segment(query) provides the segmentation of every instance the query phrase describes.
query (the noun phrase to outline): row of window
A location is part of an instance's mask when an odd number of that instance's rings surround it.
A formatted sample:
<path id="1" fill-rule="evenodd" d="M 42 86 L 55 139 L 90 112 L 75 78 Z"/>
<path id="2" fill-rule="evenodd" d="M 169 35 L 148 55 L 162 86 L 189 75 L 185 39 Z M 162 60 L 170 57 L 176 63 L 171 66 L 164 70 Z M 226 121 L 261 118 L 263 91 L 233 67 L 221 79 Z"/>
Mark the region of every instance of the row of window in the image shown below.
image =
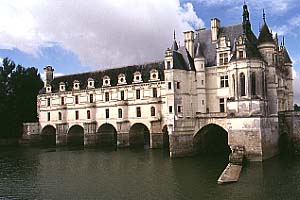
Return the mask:
<path id="1" fill-rule="evenodd" d="M 134 73 L 133 83 L 138 83 L 142 82 L 142 74 L 138 71 Z M 153 81 L 158 80 L 158 71 L 154 69 L 150 71 L 150 81 Z M 126 84 L 126 78 L 125 74 L 119 74 L 118 79 L 118 85 L 122 84 Z M 110 77 L 106 75 L 106 76 L 103 77 L 103 86 L 111 86 L 111 81 Z M 74 80 L 73 83 L 73 89 L 77 90 L 80 89 L 80 83 L 78 80 Z M 94 79 L 90 78 L 88 80 L 88 88 L 94 88 Z M 59 87 L 60 91 L 64 91 L 66 90 L 66 86 L 64 82 L 59 83 Z M 47 90 L 47 92 L 51 92 L 51 85 Z"/>
<path id="2" fill-rule="evenodd" d="M 176 88 L 179 89 L 181 88 L 180 82 L 176 82 Z M 168 82 L 168 89 L 172 89 L 172 82 Z"/>
<path id="3" fill-rule="evenodd" d="M 136 117 L 141 117 L 141 107 L 136 107 Z M 150 110 L 151 116 L 156 116 L 156 111 L 155 107 L 152 106 Z M 118 118 L 123 118 L 123 111 L 120 107 L 118 110 Z M 106 109 L 105 110 L 105 118 L 110 118 L 110 113 L 108 108 Z M 87 119 L 91 119 L 91 111 L 89 110 L 87 110 L 86 117 L 87 115 Z M 79 118 L 79 111 L 75 111 L 75 120 L 78 120 Z M 58 120 L 62 120 L 62 113 L 60 112 L 58 112 Z M 178 106 L 177 109 L 178 113 L 181 113 L 182 111 L 182 106 Z M 49 121 L 51 120 L 51 116 L 49 111 L 47 114 L 47 120 Z M 172 113 L 173 111 L 173 107 L 171 106 L 169 106 L 169 113 Z"/>
<path id="4" fill-rule="evenodd" d="M 157 90 L 157 88 L 152 88 L 152 97 L 158 97 Z M 120 100 L 125 100 L 125 93 L 122 89 L 122 91 L 120 91 Z M 141 99 L 140 89 L 137 89 L 136 92 L 136 99 Z M 89 101 L 90 103 L 94 103 L 94 96 L 95 95 L 91 94 L 89 96 Z M 109 96 L 109 92 L 105 92 L 105 100 L 106 102 L 110 100 Z M 79 104 L 79 99 L 78 95 L 76 95 L 74 96 L 75 100 L 75 104 Z M 61 97 L 61 105 L 65 105 L 65 97 Z M 50 106 L 51 104 L 51 99 L 49 98 L 47 98 L 47 106 Z"/>
<path id="5" fill-rule="evenodd" d="M 244 73 L 240 73 L 239 77 L 240 85 L 240 96 L 246 96 L 246 82 Z M 251 85 L 251 96 L 256 95 L 256 77 L 255 72 L 251 72 L 250 77 Z M 225 75 L 220 77 L 220 88 L 229 87 L 228 75 Z M 233 85 L 233 89 L 235 93 L 235 77 L 236 76 L 232 75 Z"/>

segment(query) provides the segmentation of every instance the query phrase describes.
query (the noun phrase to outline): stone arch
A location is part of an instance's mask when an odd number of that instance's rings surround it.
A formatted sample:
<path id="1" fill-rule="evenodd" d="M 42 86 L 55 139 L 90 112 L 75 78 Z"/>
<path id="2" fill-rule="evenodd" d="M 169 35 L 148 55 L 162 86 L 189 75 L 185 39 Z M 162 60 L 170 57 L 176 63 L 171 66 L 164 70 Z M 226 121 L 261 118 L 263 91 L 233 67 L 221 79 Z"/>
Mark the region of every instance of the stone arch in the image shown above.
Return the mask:
<path id="1" fill-rule="evenodd" d="M 193 139 L 193 148 L 195 153 L 210 154 L 214 154 L 212 155 L 219 154 L 228 155 L 232 152 L 228 144 L 228 133 L 222 126 L 215 124 L 208 124 L 200 129 L 194 136 Z"/>
<path id="2" fill-rule="evenodd" d="M 163 148 L 165 149 L 169 149 L 169 136 L 168 129 L 167 125 L 164 125 L 162 130 L 163 136 Z"/>
<path id="3" fill-rule="evenodd" d="M 130 127 L 129 136 L 129 143 L 130 147 L 140 147 L 149 148 L 150 146 L 150 132 L 148 127 L 142 123 L 135 123 Z"/>
<path id="4" fill-rule="evenodd" d="M 84 145 L 84 128 L 82 126 L 78 125 L 74 125 L 70 127 L 67 134 L 67 145 L 75 146 L 80 145 Z"/>
<path id="5" fill-rule="evenodd" d="M 41 132 L 41 141 L 42 145 L 51 146 L 55 146 L 56 144 L 56 131 L 55 127 L 54 127 L 51 125 L 48 125 L 44 126 Z"/>
<path id="6" fill-rule="evenodd" d="M 111 124 L 107 123 L 103 124 L 97 129 L 97 145 L 100 146 L 105 146 L 116 147 L 117 143 L 117 131 L 115 127 Z"/>

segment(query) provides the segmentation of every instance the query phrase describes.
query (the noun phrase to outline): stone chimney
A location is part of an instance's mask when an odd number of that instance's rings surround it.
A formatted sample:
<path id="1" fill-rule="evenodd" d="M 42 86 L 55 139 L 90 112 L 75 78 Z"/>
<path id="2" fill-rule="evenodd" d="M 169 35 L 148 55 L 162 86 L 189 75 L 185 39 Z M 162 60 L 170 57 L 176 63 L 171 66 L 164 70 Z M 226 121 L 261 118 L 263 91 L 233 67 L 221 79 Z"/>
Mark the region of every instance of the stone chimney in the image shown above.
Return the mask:
<path id="1" fill-rule="evenodd" d="M 216 18 L 212 18 L 214 19 L 211 19 L 211 30 L 212 38 L 212 42 L 216 42 L 218 39 L 218 34 L 220 27 L 220 20 Z"/>
<path id="2" fill-rule="evenodd" d="M 192 58 L 194 58 L 194 32 L 192 31 L 186 31 L 188 32 L 184 32 L 184 39 L 185 47 L 188 51 Z"/>
<path id="3" fill-rule="evenodd" d="M 46 85 L 48 84 L 53 80 L 53 76 L 54 68 L 53 70 L 52 66 L 46 66 L 44 69 L 45 78 L 44 83 L 44 87 L 48 86 Z"/>

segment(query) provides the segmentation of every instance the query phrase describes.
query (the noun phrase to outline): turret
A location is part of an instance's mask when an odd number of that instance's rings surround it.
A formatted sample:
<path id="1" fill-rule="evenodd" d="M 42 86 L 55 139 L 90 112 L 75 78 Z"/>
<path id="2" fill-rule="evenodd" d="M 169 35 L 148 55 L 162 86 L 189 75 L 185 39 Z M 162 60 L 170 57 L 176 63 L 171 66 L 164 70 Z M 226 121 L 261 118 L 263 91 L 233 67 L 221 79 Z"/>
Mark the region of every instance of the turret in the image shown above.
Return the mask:
<path id="1" fill-rule="evenodd" d="M 45 78 L 44 83 L 44 87 L 45 87 L 49 84 L 50 84 L 53 79 L 53 75 L 54 69 L 53 70 L 52 66 L 46 66 L 44 69 Z"/>

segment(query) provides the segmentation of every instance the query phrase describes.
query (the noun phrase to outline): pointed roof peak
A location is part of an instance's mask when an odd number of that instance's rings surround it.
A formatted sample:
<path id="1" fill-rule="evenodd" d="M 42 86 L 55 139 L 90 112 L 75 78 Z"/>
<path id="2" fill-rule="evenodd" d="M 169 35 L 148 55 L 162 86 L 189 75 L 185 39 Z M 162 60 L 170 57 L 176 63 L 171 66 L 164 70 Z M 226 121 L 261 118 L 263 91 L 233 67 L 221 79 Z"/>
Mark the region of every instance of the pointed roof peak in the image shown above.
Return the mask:
<path id="1" fill-rule="evenodd" d="M 266 16 L 264 8 L 263 11 L 263 21 L 266 22 Z"/>
<path id="2" fill-rule="evenodd" d="M 174 28 L 173 39 L 173 43 L 171 49 L 171 50 L 176 51 L 179 49 L 176 39 L 176 32 Z"/>

